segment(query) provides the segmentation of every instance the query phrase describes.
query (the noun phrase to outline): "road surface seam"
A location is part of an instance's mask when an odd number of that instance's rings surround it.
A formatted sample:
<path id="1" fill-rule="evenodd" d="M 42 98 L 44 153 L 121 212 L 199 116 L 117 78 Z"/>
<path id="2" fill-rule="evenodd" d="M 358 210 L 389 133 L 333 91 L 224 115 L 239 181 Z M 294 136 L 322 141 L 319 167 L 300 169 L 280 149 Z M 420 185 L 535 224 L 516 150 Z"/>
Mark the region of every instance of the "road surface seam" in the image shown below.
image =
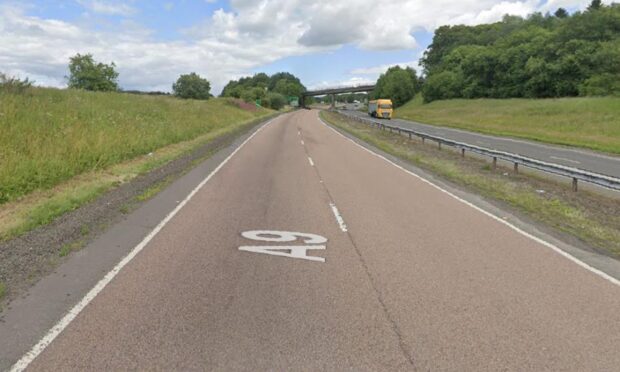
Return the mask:
<path id="1" fill-rule="evenodd" d="M 553 244 L 525 231 L 509 222 L 482 208 L 460 197 L 425 178 L 415 173 L 392 161 L 386 157 L 366 147 L 347 136 L 326 123 L 317 115 L 318 120 L 325 126 L 367 152 L 385 161 L 407 173 L 417 178 L 425 183 L 450 196 L 460 202 L 474 209 L 500 223 L 512 229 L 522 235 L 533 240 L 550 249 L 581 267 L 606 280 L 617 286 L 620 286 L 620 280 L 584 262 L 558 247 Z"/>
<path id="2" fill-rule="evenodd" d="M 117 275 L 129 262 L 143 250 L 146 246 L 189 201 L 227 162 L 257 134 L 276 119 L 271 119 L 257 129 L 227 157 L 202 181 L 189 193 L 187 197 L 183 200 L 137 245 L 110 271 L 72 308 L 43 336 L 40 341 L 36 344 L 13 365 L 10 370 L 12 372 L 20 372 L 25 370 L 37 357 L 41 353 L 51 344 L 54 340 L 81 312 Z"/>
<path id="3" fill-rule="evenodd" d="M 376 297 L 392 329 L 398 340 L 399 346 L 403 355 L 412 367 L 414 371 L 416 370 L 413 355 L 410 354 L 409 349 L 399 328 L 396 322 L 391 315 L 374 278 L 370 272 L 369 268 L 361 253 L 350 232 L 346 227 L 342 228 L 338 219 L 338 215 L 342 221 L 343 225 L 345 223 L 338 211 L 333 209 L 336 205 L 331 193 L 323 181 L 317 166 L 314 168 L 317 176 L 330 202 L 330 206 L 342 231 L 346 234 L 348 239 L 353 247 L 356 254 L 370 282 Z M 304 146 L 304 150 L 310 159 L 308 150 L 306 146 Z"/>

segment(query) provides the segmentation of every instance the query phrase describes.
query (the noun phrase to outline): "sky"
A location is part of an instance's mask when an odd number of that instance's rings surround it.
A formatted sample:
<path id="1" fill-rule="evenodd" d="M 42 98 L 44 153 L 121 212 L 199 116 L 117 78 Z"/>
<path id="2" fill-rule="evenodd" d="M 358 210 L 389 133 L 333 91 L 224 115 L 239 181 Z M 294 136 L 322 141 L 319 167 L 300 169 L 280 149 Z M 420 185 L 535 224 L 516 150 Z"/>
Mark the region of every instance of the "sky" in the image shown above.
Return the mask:
<path id="1" fill-rule="evenodd" d="M 380 74 L 392 65 L 411 66 L 419 70 L 418 61 L 432 40 L 433 30 L 442 25 L 491 23 L 500 20 L 504 14 L 524 16 L 536 11 L 553 12 L 560 6 L 572 11 L 584 9 L 590 0 L 395 0 L 382 2 L 367 0 L 344 1 L 334 0 L 123 0 L 0 0 L 0 71 L 11 76 L 34 79 L 38 86 L 66 87 L 67 63 L 72 55 L 91 53 L 97 61 L 116 64 L 120 86 L 125 90 L 168 91 L 180 74 L 195 72 L 210 80 L 213 94 L 218 94 L 228 81 L 259 72 L 273 73 L 284 70 L 296 74 L 309 89 L 375 82 Z"/>

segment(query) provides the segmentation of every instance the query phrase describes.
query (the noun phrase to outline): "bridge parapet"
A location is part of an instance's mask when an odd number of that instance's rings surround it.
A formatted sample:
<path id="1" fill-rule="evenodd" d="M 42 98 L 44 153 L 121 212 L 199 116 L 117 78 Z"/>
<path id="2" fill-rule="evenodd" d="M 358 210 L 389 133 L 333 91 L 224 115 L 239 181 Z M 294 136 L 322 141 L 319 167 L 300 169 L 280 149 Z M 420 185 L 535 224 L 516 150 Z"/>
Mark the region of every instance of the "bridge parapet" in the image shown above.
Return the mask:
<path id="1" fill-rule="evenodd" d="M 303 98 L 304 97 L 335 94 L 349 93 L 362 92 L 369 92 L 375 90 L 375 85 L 360 85 L 358 86 L 336 87 L 307 91 L 302 94 Z"/>
<path id="2" fill-rule="evenodd" d="M 301 106 L 305 107 L 305 97 L 324 95 L 331 95 L 331 103 L 332 109 L 335 105 L 335 95 L 345 93 L 368 92 L 375 90 L 375 85 L 359 85 L 357 86 L 336 87 L 307 91 L 302 93 L 301 102 Z"/>

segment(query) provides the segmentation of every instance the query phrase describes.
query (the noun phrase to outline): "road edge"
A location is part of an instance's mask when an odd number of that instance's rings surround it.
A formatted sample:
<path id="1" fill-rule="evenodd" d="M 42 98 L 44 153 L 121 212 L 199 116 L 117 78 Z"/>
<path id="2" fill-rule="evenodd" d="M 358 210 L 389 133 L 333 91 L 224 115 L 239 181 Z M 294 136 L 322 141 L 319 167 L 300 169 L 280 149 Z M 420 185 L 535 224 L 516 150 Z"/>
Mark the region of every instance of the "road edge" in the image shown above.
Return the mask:
<path id="1" fill-rule="evenodd" d="M 552 250 L 576 264 L 613 284 L 620 287 L 620 262 L 610 257 L 594 252 L 586 251 L 559 239 L 544 232 L 532 223 L 517 215 L 493 204 L 485 200 L 480 196 L 447 183 L 431 173 L 383 151 L 344 131 L 325 122 L 317 112 L 317 119 L 324 125 L 373 155 L 378 157 L 395 166 L 459 201 L 475 209 L 502 224 Z"/>
<path id="2" fill-rule="evenodd" d="M 174 182 L 167 188 L 101 235 L 64 263 L 60 265 L 54 273 L 42 279 L 29 290 L 26 295 L 13 301 L 3 313 L 0 325 L 0 350 L 12 349 L 7 356 L 0 356 L 0 369 L 7 369 L 11 371 L 23 371 L 113 279 L 190 200 L 240 149 L 264 128 L 283 115 L 278 115 L 263 122 L 240 136 L 230 145 L 220 150 Z M 98 259 L 102 260 L 99 264 L 92 262 Z M 90 267 L 83 268 L 84 263 Z"/>

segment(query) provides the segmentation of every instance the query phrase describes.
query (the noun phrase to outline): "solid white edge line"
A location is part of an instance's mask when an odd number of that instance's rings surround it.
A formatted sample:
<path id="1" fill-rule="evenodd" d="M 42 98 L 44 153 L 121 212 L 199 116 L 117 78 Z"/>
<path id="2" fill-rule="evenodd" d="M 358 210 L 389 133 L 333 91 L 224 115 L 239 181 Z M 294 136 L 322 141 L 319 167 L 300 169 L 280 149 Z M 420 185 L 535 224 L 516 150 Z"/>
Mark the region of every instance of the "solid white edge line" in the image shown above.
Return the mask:
<path id="1" fill-rule="evenodd" d="M 79 314 L 115 277 L 163 228 L 189 201 L 240 149 L 265 127 L 273 122 L 276 118 L 270 120 L 259 128 L 243 142 L 226 158 L 202 181 L 190 192 L 186 198 L 182 201 L 137 245 L 82 298 L 61 320 L 56 323 L 36 345 L 11 367 L 10 372 L 19 372 L 25 370 L 28 366 Z"/>
<path id="2" fill-rule="evenodd" d="M 301 144 L 304 145 L 305 145 L 304 141 L 302 140 L 301 139 Z"/>
<path id="3" fill-rule="evenodd" d="M 576 164 L 581 164 L 581 162 L 567 158 L 554 156 L 549 156 L 549 158 L 553 159 L 566 161 L 569 162 Z"/>
<path id="4" fill-rule="evenodd" d="M 347 226 L 344 221 L 339 211 L 336 206 L 333 202 L 332 203 L 331 201 L 330 206 L 335 217 L 340 228 L 343 232 L 347 232 L 348 231 Z"/>
<path id="5" fill-rule="evenodd" d="M 620 281 L 612 276 L 600 270 L 595 268 L 575 257 L 551 243 L 548 242 L 525 231 L 505 220 L 487 211 L 441 187 L 421 176 L 412 172 L 381 155 L 372 151 L 336 130 L 326 123 L 317 115 L 319 121 L 328 128 L 344 138 L 350 141 L 359 147 L 373 155 L 380 158 L 407 173 L 417 178 L 431 186 L 452 197 L 460 202 L 465 204 L 501 223 L 521 234 L 552 250 L 576 264 L 589 271 L 620 287 Z"/>
<path id="6" fill-rule="evenodd" d="M 314 163 L 311 157 L 308 157 L 308 160 L 311 166 L 314 166 Z"/>

